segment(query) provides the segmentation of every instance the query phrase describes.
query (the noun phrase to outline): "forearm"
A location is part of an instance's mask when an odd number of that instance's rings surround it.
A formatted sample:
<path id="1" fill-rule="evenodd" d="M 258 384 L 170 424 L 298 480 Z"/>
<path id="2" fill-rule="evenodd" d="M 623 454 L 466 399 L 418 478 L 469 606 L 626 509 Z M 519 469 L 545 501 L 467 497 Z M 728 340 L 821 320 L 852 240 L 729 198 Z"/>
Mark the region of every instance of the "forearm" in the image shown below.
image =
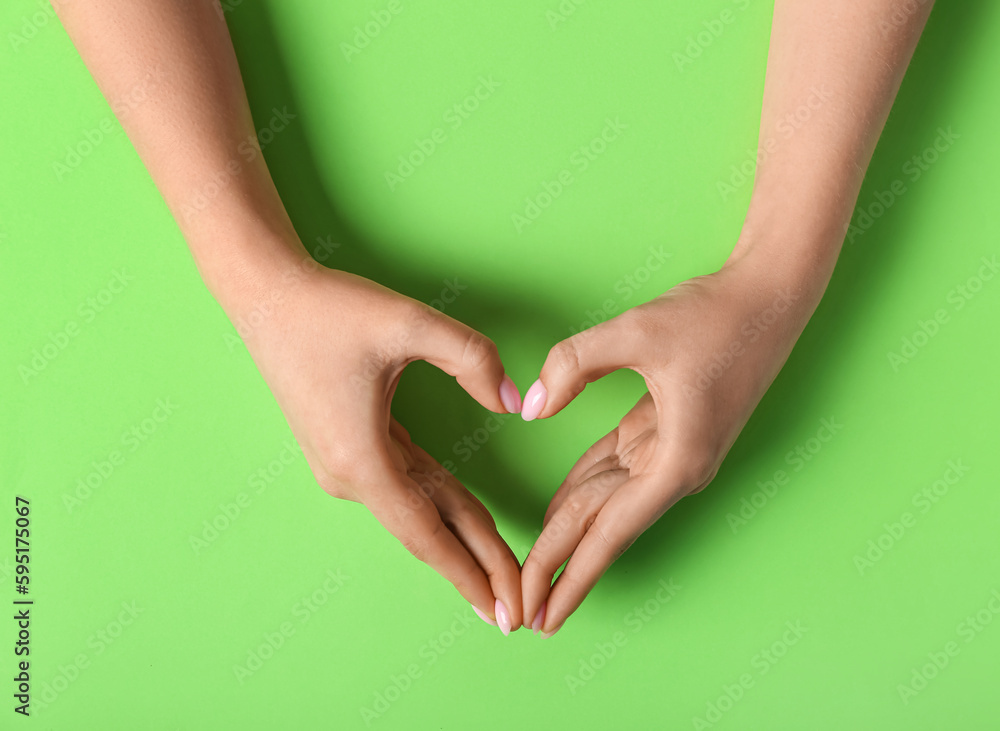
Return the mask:
<path id="1" fill-rule="evenodd" d="M 240 72 L 224 18 L 211 0 L 96 0 L 85 2 L 53 2 L 57 13 L 93 77 L 110 103 L 177 221 L 208 286 L 227 310 L 236 307 L 258 287 L 262 273 L 304 256 L 261 155 Z M 127 106 L 116 103 L 141 87 L 146 95 L 142 103 Z"/>
<path id="2" fill-rule="evenodd" d="M 866 169 L 934 0 L 848 0 L 834 4 L 812 0 L 776 0 L 767 68 L 760 130 L 757 174 L 743 231 L 730 259 L 775 274 L 801 288 L 809 315 L 822 296 L 838 257 Z"/>

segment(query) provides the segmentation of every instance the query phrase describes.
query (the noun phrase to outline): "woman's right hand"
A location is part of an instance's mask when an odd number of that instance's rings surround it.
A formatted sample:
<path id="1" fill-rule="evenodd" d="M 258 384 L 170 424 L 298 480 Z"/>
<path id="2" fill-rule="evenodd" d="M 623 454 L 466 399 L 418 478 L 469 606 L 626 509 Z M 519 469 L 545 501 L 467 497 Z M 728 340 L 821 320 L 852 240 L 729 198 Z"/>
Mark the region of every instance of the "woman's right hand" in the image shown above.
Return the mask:
<path id="1" fill-rule="evenodd" d="M 453 376 L 474 399 L 494 413 L 519 413 L 521 397 L 505 371 L 493 341 L 431 307 L 358 276 L 321 267 L 304 255 L 280 273 L 255 277 L 252 296 L 240 297 L 241 305 L 227 308 L 253 358 L 279 404 L 320 486 L 334 497 L 361 502 L 414 555 L 449 580 L 487 621 L 495 620 L 505 634 L 522 624 L 520 565 L 484 505 L 431 456 L 412 443 L 407 432 L 390 414 L 391 400 L 404 367 L 415 360 L 425 360 Z"/>

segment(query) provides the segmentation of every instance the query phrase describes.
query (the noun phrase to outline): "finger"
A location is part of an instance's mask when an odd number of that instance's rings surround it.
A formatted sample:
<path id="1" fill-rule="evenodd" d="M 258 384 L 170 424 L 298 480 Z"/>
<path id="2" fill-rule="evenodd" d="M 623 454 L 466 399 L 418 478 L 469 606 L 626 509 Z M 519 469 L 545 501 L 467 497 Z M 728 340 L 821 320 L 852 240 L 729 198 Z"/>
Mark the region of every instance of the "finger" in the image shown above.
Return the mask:
<path id="1" fill-rule="evenodd" d="M 601 469 L 607 468 L 609 461 L 619 456 L 622 440 L 632 440 L 638 433 L 635 427 L 636 422 L 643 424 L 655 423 L 656 418 L 655 405 L 648 391 L 623 418 L 621 424 L 591 446 L 574 465 L 550 503 L 548 514 L 556 508 L 561 500 L 560 493 L 564 487 L 580 482 Z"/>
<path id="2" fill-rule="evenodd" d="M 685 493 L 675 487 L 665 489 L 661 480 L 641 477 L 629 481 L 618 489 L 604 505 L 582 538 L 549 594 L 541 630 L 543 635 L 552 635 L 580 605 L 609 566 L 622 555 L 627 548 L 674 503 Z"/>
<path id="3" fill-rule="evenodd" d="M 614 472 L 620 469 L 619 461 L 616 455 L 610 455 L 593 464 L 590 468 L 578 476 L 576 483 L 587 483 L 590 478 L 603 474 Z M 568 485 L 562 485 L 551 500 L 543 520 L 543 528 L 555 517 L 567 498 L 573 495 L 574 489 Z"/>
<path id="4" fill-rule="evenodd" d="M 495 530 L 496 526 L 495 520 L 492 515 L 483 503 L 472 493 L 466 489 L 468 497 L 477 507 Z"/>
<path id="5" fill-rule="evenodd" d="M 521 413 L 525 420 L 552 417 L 583 391 L 586 385 L 617 369 L 636 365 L 639 355 L 634 346 L 638 340 L 630 334 L 631 323 L 636 317 L 629 312 L 599 324 L 558 343 L 551 349 L 541 370 L 540 377 L 526 392 Z"/>
<path id="6" fill-rule="evenodd" d="M 402 543 L 418 559 L 427 564 L 452 584 L 467 601 L 489 616 L 494 616 L 496 598 L 487 575 L 465 546 L 444 523 L 435 505 L 426 495 L 426 489 L 399 475 L 386 475 L 386 483 L 368 487 L 366 505 L 380 523 Z"/>
<path id="7" fill-rule="evenodd" d="M 612 462 L 618 440 L 616 428 L 592 445 L 577 461 L 551 499 L 543 521 L 543 527 L 547 524 L 553 514 L 558 508 L 566 494 L 570 490 L 599 468 L 609 466 Z"/>
<path id="8" fill-rule="evenodd" d="M 412 450 L 417 462 L 417 468 L 408 475 L 422 486 L 422 490 L 436 506 L 443 521 L 467 549 L 487 575 L 494 595 L 503 606 L 496 606 L 489 613 L 505 635 L 520 626 L 522 616 L 520 578 L 520 566 L 515 555 L 498 531 L 493 517 L 483 503 L 422 448 L 412 443 Z"/>
<path id="9" fill-rule="evenodd" d="M 416 456 L 418 462 L 421 466 L 423 472 L 430 474 L 434 474 L 439 470 L 446 470 L 442 465 L 418 445 L 411 443 L 410 447 Z M 486 507 L 474 494 L 469 491 L 455 478 L 455 483 L 464 491 L 467 498 L 473 502 L 492 526 L 496 528 L 495 520 L 492 515 Z"/>
<path id="10" fill-rule="evenodd" d="M 487 409 L 497 413 L 519 413 L 521 408 L 521 397 L 512 380 L 507 376 L 496 346 L 489 338 L 460 322 L 429 308 L 429 327 L 421 341 L 413 346 L 411 356 L 425 360 L 456 378 L 459 384 L 476 400 Z"/>
<path id="11" fill-rule="evenodd" d="M 503 605 L 496 607 L 495 618 L 501 630 L 505 635 L 522 625 L 522 612 L 520 566 L 512 551 L 497 531 L 492 521 L 486 517 L 469 492 L 455 479 L 448 486 L 433 492 L 432 498 L 444 523 L 461 542 L 488 577 L 493 594 Z"/>
<path id="12" fill-rule="evenodd" d="M 549 594 L 553 577 L 561 565 L 572 555 L 605 504 L 619 487 L 628 480 L 628 472 L 621 469 L 600 473 L 567 490 L 560 506 L 552 515 L 528 555 L 521 570 L 521 588 L 525 615 L 532 623 Z"/>

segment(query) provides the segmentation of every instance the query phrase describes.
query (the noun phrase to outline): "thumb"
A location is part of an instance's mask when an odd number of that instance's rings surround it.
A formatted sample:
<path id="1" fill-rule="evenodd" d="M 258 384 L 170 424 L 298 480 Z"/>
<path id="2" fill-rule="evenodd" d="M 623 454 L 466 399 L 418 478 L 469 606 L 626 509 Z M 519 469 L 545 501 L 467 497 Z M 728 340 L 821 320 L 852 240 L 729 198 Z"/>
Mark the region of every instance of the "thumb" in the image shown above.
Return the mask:
<path id="1" fill-rule="evenodd" d="M 506 374 L 495 343 L 486 336 L 458 321 L 435 310 L 430 311 L 431 320 L 420 341 L 412 347 L 411 357 L 424 360 L 455 377 L 461 387 L 485 408 L 497 413 L 520 413 L 521 399 L 519 391 L 511 379 Z"/>
<path id="2" fill-rule="evenodd" d="M 521 415 L 526 421 L 554 416 L 584 390 L 585 386 L 616 370 L 634 365 L 631 343 L 635 341 L 623 330 L 624 321 L 620 316 L 592 327 L 556 344 L 549 352 L 538 379 L 525 394 Z"/>

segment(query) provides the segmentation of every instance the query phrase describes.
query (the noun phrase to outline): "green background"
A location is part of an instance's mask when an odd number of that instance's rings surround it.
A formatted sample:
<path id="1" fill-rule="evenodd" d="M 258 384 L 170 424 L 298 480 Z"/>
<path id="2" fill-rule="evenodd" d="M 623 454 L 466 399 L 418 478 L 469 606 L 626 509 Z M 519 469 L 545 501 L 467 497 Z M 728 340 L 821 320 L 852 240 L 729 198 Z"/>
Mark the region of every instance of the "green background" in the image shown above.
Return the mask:
<path id="1" fill-rule="evenodd" d="M 2 320 L 1 532 L 14 531 L 13 494 L 32 500 L 32 719 L 14 716 L 11 680 L 2 684 L 1 725 L 58 729 L 365 728 L 391 729 L 649 728 L 780 729 L 997 729 L 1000 634 L 1000 530 L 997 445 L 999 277 L 964 299 L 957 288 L 975 287 L 981 259 L 998 253 L 999 6 L 988 2 L 939 3 L 916 54 L 858 200 L 867 209 L 899 179 L 907 189 L 848 243 L 820 309 L 708 490 L 674 507 L 627 552 L 555 638 L 543 641 L 522 630 L 507 637 L 479 622 L 452 587 L 408 554 L 361 506 L 331 499 L 317 487 L 301 455 L 290 459 L 288 426 L 232 327 L 201 283 L 177 227 L 63 30 L 39 0 L 15 0 L 0 9 L 0 289 Z M 383 3 L 231 2 L 227 14 L 259 128 L 285 107 L 296 117 L 264 147 L 271 169 L 304 242 L 333 241 L 335 263 L 429 302 L 455 278 L 467 289 L 444 311 L 493 337 L 521 392 L 534 380 L 549 346 L 583 327 L 609 297 L 619 311 L 720 265 L 738 236 L 751 185 L 724 197 L 719 189 L 756 143 L 772 4 L 760 2 L 583 3 L 557 22 L 558 2 L 409 3 L 349 61 L 341 48 Z M 613 427 L 643 390 L 638 376 L 620 372 L 596 384 L 556 419 L 484 432 L 489 415 L 434 369 L 419 363 L 407 371 L 397 397 L 398 418 L 484 500 L 520 559 L 528 553 L 550 495 L 580 452 Z M 518 232 L 511 219 L 599 133 L 609 117 L 628 127 L 531 225 Z M 438 127 L 446 140 L 393 191 L 384 176 Z M 950 319 L 901 367 L 888 361 L 941 308 Z M 906 703 L 898 690 L 951 642 L 959 651 Z M 444 114 L 474 92 L 480 75 L 501 84 L 455 129 Z M 940 126 L 960 136 L 914 181 L 903 166 L 933 145 Z M 35 375 L 22 370 L 72 323 L 79 329 Z M 969 470 L 930 503 L 918 495 L 945 477 L 950 460 Z M 4 601 L 14 598 L 12 537 L 2 541 Z M 4 621 L 1 676 L 12 678 L 14 622 Z M 659 245 L 672 256 L 639 287 L 649 249 Z M 781 470 L 791 479 L 763 503 L 759 486 Z M 454 445 L 489 433 L 485 446 L 464 460 Z M 843 425 L 832 440 L 812 443 L 825 418 Z M 124 456 L 106 477 L 91 473 L 116 449 Z M 688 48 L 729 7 L 733 21 Z M 886 551 L 868 567 L 856 563 L 880 539 Z M 256 653 L 267 657 L 248 677 L 234 671 Z M 900 538 L 883 535 L 908 512 L 914 517 Z M 744 524 L 734 525 L 745 499 L 761 506 Z M 121 292 L 103 291 L 117 272 L 133 279 Z M 161 398 L 176 406 L 164 420 L 150 421 Z M 662 602 L 661 580 L 681 588 Z M 680 68 L 685 49 L 701 52 Z"/>

